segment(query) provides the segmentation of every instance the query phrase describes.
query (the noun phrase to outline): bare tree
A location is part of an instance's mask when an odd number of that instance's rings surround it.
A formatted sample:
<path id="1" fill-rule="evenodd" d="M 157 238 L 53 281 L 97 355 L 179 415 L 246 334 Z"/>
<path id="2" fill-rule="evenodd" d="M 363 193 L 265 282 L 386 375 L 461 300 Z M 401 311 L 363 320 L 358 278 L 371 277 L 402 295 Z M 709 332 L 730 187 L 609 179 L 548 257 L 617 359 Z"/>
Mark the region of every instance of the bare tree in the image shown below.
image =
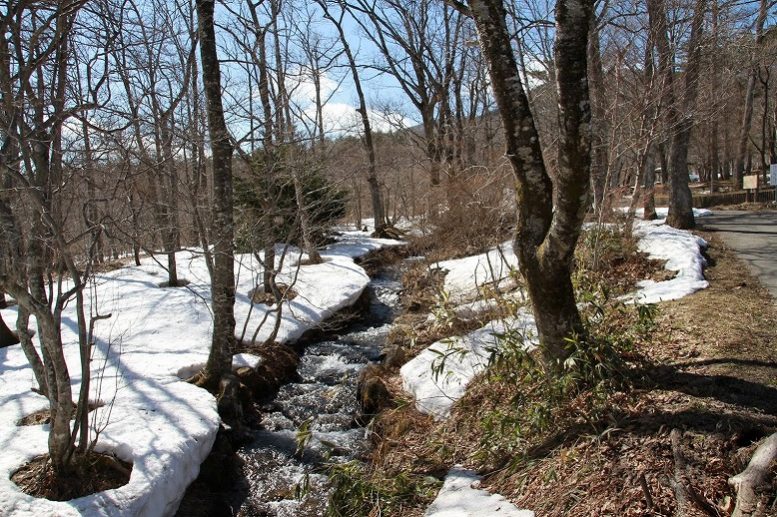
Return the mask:
<path id="1" fill-rule="evenodd" d="M 587 44 L 589 27 L 593 6 L 589 0 L 559 0 L 556 6 L 556 32 L 555 51 L 561 127 L 557 172 L 554 184 L 551 180 L 541 152 L 539 137 L 524 88 L 519 79 L 520 75 L 507 30 L 505 5 L 499 0 L 469 0 L 469 9 L 476 24 L 483 53 L 488 64 L 495 97 L 500 110 L 508 155 L 516 181 L 516 193 L 518 217 L 514 246 L 520 261 L 520 269 L 529 291 L 542 349 L 548 362 L 555 364 L 569 354 L 565 339 L 585 333 L 576 304 L 571 279 L 572 258 L 581 229 L 588 203 L 590 168 L 590 108 L 587 81 Z"/>
<path id="2" fill-rule="evenodd" d="M 694 110 L 698 93 L 698 82 L 701 57 L 701 42 L 703 25 L 705 14 L 706 0 L 696 0 L 691 25 L 684 79 L 684 87 L 680 105 L 675 105 L 674 99 L 668 99 L 666 112 L 667 124 L 671 132 L 669 166 L 669 211 L 666 223 L 676 228 L 686 229 L 695 227 L 691 192 L 689 186 L 689 178 L 688 157 L 691 134 L 694 123 L 692 116 L 685 114 L 682 110 Z M 665 85 L 670 89 L 672 82 L 670 75 L 674 74 L 671 57 L 662 47 L 668 45 L 660 33 L 656 33 L 659 47 L 662 71 L 666 78 Z M 662 18 L 666 15 L 662 12 L 659 16 Z"/>
<path id="3" fill-rule="evenodd" d="M 205 386 L 214 391 L 223 377 L 231 371 L 231 364 L 235 341 L 235 324 L 234 309 L 235 297 L 232 163 L 233 145 L 226 124 L 222 102 L 221 72 L 218 57 L 214 18 L 215 0 L 196 0 L 203 82 L 207 107 L 207 115 L 212 154 L 213 174 L 213 225 L 212 232 L 214 264 L 211 285 L 212 307 L 214 323 L 211 348 L 205 368 L 195 379 L 198 385 Z"/>
<path id="4" fill-rule="evenodd" d="M 362 141 L 368 160 L 366 175 L 371 197 L 372 211 L 375 222 L 375 233 L 379 236 L 383 234 L 387 223 L 380 183 L 377 176 L 376 154 L 371 124 L 366 99 L 355 58 L 343 28 L 343 21 L 346 11 L 343 2 L 337 2 L 340 8 L 340 14 L 336 17 L 329 11 L 327 0 L 317 0 L 324 13 L 324 17 L 331 22 L 336 29 L 344 52 L 358 98 L 359 102 L 358 112 L 360 116 L 363 130 Z"/>
<path id="5" fill-rule="evenodd" d="M 741 188 L 743 175 L 746 169 L 746 159 L 749 137 L 752 121 L 755 89 L 759 68 L 759 64 L 753 64 L 748 74 L 748 80 L 744 96 L 744 106 L 741 125 L 739 131 L 736 163 L 734 171 L 734 181 L 735 187 Z M 755 52 L 761 46 L 764 36 L 764 29 L 766 18 L 768 11 L 768 4 L 767 0 L 760 0 L 758 14 L 755 23 L 755 43 L 754 41 Z M 756 59 L 753 55 L 752 60 L 757 63 Z"/>
<path id="6" fill-rule="evenodd" d="M 63 478 L 71 472 L 78 453 L 87 450 L 87 399 L 89 387 L 91 342 L 86 313 L 87 302 L 84 292 L 90 277 L 99 233 L 90 228 L 78 236 L 72 238 L 67 229 L 66 192 L 72 178 L 66 171 L 63 130 L 67 121 L 94 104 L 99 86 L 105 83 L 104 75 L 92 85 L 87 85 L 89 101 L 74 96 L 70 84 L 75 42 L 79 40 L 73 36 L 84 7 L 83 1 L 69 1 L 53 4 L 18 2 L 0 17 L 0 30 L 9 37 L 0 39 L 0 128 L 0 182 L 12 185 L 13 197 L 4 192 L 0 196 L 0 239 L 4 244 L 0 256 L 0 290 L 13 296 L 18 304 L 17 330 L 20 341 L 38 383 L 38 391 L 48 397 L 51 422 L 48 444 L 51 465 L 56 477 Z M 81 393 L 74 405 L 69 369 L 64 356 L 62 333 L 63 311 L 74 301 L 79 348 L 81 359 Z M 28 325 L 30 315 L 35 315 L 41 351 L 36 350 Z M 79 37 L 99 41 L 98 32 L 84 25 L 86 32 Z M 94 9 L 98 12 L 102 4 L 97 3 Z"/>

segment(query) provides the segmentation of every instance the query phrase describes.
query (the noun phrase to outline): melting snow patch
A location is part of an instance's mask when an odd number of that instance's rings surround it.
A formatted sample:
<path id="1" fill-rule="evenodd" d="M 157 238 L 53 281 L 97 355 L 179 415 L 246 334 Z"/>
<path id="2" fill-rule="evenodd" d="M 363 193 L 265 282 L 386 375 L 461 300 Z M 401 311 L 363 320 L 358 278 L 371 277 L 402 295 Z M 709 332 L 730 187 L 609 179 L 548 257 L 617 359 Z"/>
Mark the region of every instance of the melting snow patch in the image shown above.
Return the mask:
<path id="1" fill-rule="evenodd" d="M 452 300 L 459 302 L 473 299 L 478 296 L 480 288 L 485 285 L 493 285 L 503 288 L 512 286 L 510 274 L 513 269 L 517 267 L 518 261 L 513 251 L 512 242 L 508 241 L 482 254 L 437 263 L 437 267 L 447 271 L 444 282 L 444 289 L 450 296 Z"/>
<path id="2" fill-rule="evenodd" d="M 455 337 L 436 342 L 407 363 L 400 370 L 404 389 L 415 397 L 416 407 L 420 412 L 433 415 L 437 419 L 447 418 L 453 405 L 464 393 L 469 382 L 487 367 L 491 355 L 498 345 L 498 336 L 508 331 L 521 333 L 525 338 L 527 346 L 534 346 L 533 338 L 536 334 L 533 317 L 529 313 L 521 311 L 518 316 L 509 319 L 491 321 L 485 326 L 462 337 Z"/>
<path id="3" fill-rule="evenodd" d="M 449 472 L 437 497 L 425 513 L 425 517 L 534 517 L 534 512 L 529 510 L 520 510 L 501 495 L 492 493 L 478 488 L 481 478 L 473 472 L 459 467 L 454 467 Z"/>
<path id="4" fill-rule="evenodd" d="M 707 247 L 706 241 L 688 231 L 675 229 L 661 222 L 634 221 L 634 234 L 639 237 L 638 247 L 640 251 L 647 253 L 650 258 L 666 261 L 665 268 L 676 272 L 676 276 L 669 280 L 658 282 L 646 279 L 638 283 L 638 291 L 632 296 L 636 302 L 646 304 L 679 299 L 709 286 L 708 282 L 704 279 L 703 270 L 706 263 L 701 251 Z"/>

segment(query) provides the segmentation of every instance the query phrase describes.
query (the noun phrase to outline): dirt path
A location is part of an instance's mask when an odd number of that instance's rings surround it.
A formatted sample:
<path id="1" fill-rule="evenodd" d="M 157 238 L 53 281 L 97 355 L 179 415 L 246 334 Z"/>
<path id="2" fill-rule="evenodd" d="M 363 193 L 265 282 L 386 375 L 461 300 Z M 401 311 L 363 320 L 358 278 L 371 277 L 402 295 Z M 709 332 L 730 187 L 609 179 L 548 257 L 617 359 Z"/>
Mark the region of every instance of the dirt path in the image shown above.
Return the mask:
<path id="1" fill-rule="evenodd" d="M 745 261 L 760 281 L 769 291 L 773 298 L 777 299 L 777 211 L 750 212 L 744 211 L 721 211 L 699 220 L 703 229 L 716 234 L 730 247 L 735 250 L 738 256 Z"/>

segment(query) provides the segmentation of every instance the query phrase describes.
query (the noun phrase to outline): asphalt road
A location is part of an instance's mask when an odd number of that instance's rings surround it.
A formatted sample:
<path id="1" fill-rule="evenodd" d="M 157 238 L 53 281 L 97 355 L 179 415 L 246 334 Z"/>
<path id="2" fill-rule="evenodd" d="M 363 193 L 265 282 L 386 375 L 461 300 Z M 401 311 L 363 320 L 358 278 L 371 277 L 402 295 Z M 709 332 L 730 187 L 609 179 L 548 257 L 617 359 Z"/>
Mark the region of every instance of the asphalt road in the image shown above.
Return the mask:
<path id="1" fill-rule="evenodd" d="M 697 219 L 702 229 L 714 232 L 745 261 L 764 286 L 769 290 L 773 297 L 777 300 L 777 211 L 752 212 L 744 211 L 719 211 L 710 216 Z"/>

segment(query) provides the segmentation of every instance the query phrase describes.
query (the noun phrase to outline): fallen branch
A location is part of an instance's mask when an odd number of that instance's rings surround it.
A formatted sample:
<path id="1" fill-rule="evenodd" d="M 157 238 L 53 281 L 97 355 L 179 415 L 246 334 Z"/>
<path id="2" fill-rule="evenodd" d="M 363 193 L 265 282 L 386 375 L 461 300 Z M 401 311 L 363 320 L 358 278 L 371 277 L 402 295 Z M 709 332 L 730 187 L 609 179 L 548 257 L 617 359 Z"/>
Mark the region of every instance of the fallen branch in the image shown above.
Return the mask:
<path id="1" fill-rule="evenodd" d="M 712 504 L 695 490 L 687 475 L 687 463 L 682 452 L 682 447 L 680 442 L 682 434 L 679 430 L 675 428 L 670 432 L 670 438 L 675 465 L 674 478 L 671 482 L 677 501 L 677 506 L 675 515 L 680 516 L 685 515 L 689 497 L 696 506 L 706 514 L 712 517 L 719 517 L 720 513 Z"/>
<path id="2" fill-rule="evenodd" d="M 639 479 L 640 485 L 644 494 L 647 507 L 647 511 L 649 512 L 653 510 L 654 504 L 649 486 L 644 473 L 641 473 Z"/>
<path id="3" fill-rule="evenodd" d="M 770 469 L 771 464 L 777 459 L 777 433 L 774 433 L 764 440 L 757 448 L 753 454 L 745 470 L 729 479 L 728 484 L 733 487 L 737 494 L 736 504 L 732 517 L 744 517 L 752 515 L 757 511 L 760 504 L 760 498 L 756 492 L 766 482 Z"/>
<path id="4" fill-rule="evenodd" d="M 685 515 L 688 496 L 683 480 L 683 476 L 686 466 L 685 460 L 682 454 L 680 442 L 681 432 L 675 428 L 670 432 L 670 439 L 674 460 L 674 479 L 670 480 L 672 486 L 675 494 L 676 504 L 675 517 L 681 517 Z"/>

